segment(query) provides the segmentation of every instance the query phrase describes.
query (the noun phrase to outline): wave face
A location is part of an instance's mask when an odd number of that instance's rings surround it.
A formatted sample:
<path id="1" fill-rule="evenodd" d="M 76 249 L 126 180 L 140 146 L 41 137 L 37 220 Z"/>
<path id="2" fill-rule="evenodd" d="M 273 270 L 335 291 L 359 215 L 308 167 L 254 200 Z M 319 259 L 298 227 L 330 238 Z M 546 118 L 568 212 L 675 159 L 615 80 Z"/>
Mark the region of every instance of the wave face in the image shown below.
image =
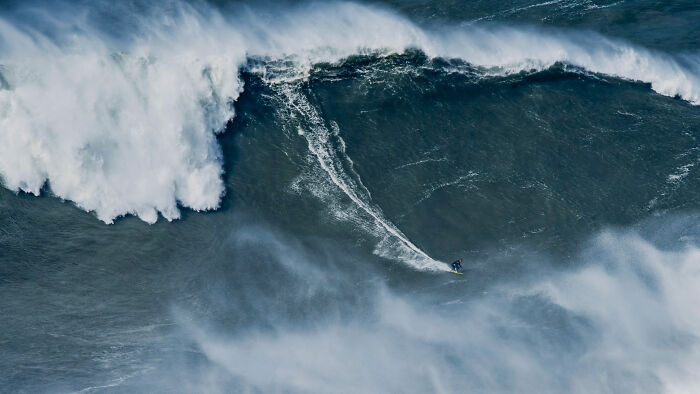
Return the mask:
<path id="1" fill-rule="evenodd" d="M 0 172 L 5 188 L 38 194 L 47 182 L 52 193 L 92 212 L 108 224 L 121 215 L 133 214 L 152 224 L 160 212 L 168 221 L 179 217 L 178 205 L 196 210 L 217 209 L 224 189 L 221 180 L 221 155 L 215 136 L 234 115 L 233 104 L 243 87 L 239 81 L 240 70 L 249 57 L 291 61 L 299 70 L 298 79 L 316 63 L 333 63 L 354 55 L 400 53 L 413 47 L 431 57 L 460 59 L 478 68 L 484 78 L 545 69 L 561 61 L 589 72 L 649 83 L 657 93 L 680 97 L 692 103 L 700 102 L 700 67 L 697 58 L 687 57 L 683 60 L 593 34 L 506 26 L 423 28 L 389 11 L 351 3 L 299 7 L 267 16 L 267 20 L 251 12 L 229 15 L 204 6 L 204 11 L 176 1 L 167 7 L 151 9 L 145 16 L 130 15 L 110 30 L 129 27 L 133 33 L 117 35 L 101 26 L 89 8 L 77 10 L 56 9 L 58 15 L 78 14 L 62 23 L 47 13 L 26 11 L 34 24 L 22 22 L 19 17 L 2 19 L 0 35 L 3 39 L 2 70 L 3 88 L 0 92 Z"/>
<path id="2" fill-rule="evenodd" d="M 386 4 L 215 1 L 42 2 L 0 3 L 0 215 L 0 392 L 369 392 L 573 392 L 691 392 L 698 386 L 700 322 L 698 306 L 700 247 L 700 185 L 699 34 L 693 34 L 700 12 L 696 0 L 680 0 L 673 3 L 577 0 L 486 2 L 481 1 L 387 0 Z M 449 262 L 464 257 L 464 275 L 448 273 Z"/>

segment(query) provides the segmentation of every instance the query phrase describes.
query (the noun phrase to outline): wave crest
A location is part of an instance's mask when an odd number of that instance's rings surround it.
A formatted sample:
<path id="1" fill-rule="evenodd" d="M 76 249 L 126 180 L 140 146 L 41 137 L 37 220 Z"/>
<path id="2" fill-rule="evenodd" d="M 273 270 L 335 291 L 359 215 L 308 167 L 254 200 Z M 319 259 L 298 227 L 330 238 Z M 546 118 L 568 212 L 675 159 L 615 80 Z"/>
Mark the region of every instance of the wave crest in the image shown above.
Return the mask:
<path id="1" fill-rule="evenodd" d="M 70 24 L 62 24 L 42 13 L 33 25 L 6 18 L 0 20 L 0 168 L 0 176 L 6 189 L 38 194 L 47 182 L 55 196 L 72 201 L 109 224 L 120 215 L 133 214 L 152 224 L 160 212 L 168 221 L 179 217 L 178 204 L 196 210 L 216 209 L 223 192 L 221 153 L 214 135 L 235 115 L 231 104 L 243 89 L 238 73 L 248 58 L 289 59 L 303 69 L 320 62 L 335 62 L 352 55 L 372 53 L 398 53 L 417 48 L 430 57 L 458 58 L 498 75 L 546 68 L 560 61 L 589 71 L 649 83 L 656 92 L 700 104 L 699 59 L 687 56 L 682 63 L 672 56 L 653 52 L 595 34 L 496 26 L 475 26 L 432 29 L 421 27 L 389 11 L 351 3 L 313 4 L 270 14 L 247 11 L 225 16 L 213 9 L 200 10 L 179 2 L 170 2 L 167 9 L 141 17 L 132 14 L 128 24 L 99 28 L 78 9 L 63 12 L 73 16 Z M 108 31 L 121 29 L 131 29 L 120 36 Z"/>

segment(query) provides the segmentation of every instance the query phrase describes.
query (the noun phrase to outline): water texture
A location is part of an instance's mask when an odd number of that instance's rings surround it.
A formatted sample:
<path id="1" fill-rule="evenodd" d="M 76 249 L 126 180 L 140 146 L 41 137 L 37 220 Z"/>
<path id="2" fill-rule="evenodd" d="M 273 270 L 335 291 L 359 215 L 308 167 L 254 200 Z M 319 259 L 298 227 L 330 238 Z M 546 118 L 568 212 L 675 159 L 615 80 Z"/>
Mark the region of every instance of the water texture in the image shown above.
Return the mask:
<path id="1" fill-rule="evenodd" d="M 0 6 L 0 320 L 0 392 L 537 392 L 691 392 L 700 385 L 699 317 L 700 261 L 700 6 L 695 2 L 557 0 L 533 1 L 212 2 L 8 2 Z M 464 257 L 464 276 L 450 274 L 449 262 Z"/>

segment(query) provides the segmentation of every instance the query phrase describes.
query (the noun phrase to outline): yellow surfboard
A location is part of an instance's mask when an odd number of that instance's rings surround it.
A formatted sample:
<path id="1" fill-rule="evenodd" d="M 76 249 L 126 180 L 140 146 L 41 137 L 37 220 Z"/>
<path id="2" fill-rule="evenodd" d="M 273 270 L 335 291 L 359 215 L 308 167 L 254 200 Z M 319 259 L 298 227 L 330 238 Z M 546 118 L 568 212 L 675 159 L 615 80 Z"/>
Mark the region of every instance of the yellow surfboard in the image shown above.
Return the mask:
<path id="1" fill-rule="evenodd" d="M 456 271 L 452 270 L 450 270 L 450 272 L 456 274 L 463 275 L 463 273 L 461 272 Z"/>

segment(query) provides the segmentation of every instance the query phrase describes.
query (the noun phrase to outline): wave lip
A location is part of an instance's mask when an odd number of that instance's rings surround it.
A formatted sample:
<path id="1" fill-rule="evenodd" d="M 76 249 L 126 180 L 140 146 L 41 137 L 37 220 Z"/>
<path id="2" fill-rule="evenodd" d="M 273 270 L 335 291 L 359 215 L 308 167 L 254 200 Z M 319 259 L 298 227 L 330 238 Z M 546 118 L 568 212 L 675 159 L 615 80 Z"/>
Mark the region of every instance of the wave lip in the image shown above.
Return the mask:
<path id="1" fill-rule="evenodd" d="M 215 135 L 234 114 L 231 104 L 241 90 L 236 64 L 245 59 L 245 55 L 210 42 L 211 34 L 166 37 L 130 45 L 127 51 L 116 51 L 88 27 L 70 46 L 59 46 L 37 32 L 27 33 L 7 22 L 1 22 L 0 36 L 21 42 L 22 46 L 12 45 L 0 61 L 7 88 L 0 92 L 0 173 L 5 187 L 38 195 L 47 181 L 54 194 L 96 214 L 103 222 L 110 223 L 118 216 L 131 213 L 150 223 L 156 222 L 159 213 L 169 220 L 179 218 L 178 204 L 197 210 L 216 209 L 223 192 L 221 154 Z"/>

